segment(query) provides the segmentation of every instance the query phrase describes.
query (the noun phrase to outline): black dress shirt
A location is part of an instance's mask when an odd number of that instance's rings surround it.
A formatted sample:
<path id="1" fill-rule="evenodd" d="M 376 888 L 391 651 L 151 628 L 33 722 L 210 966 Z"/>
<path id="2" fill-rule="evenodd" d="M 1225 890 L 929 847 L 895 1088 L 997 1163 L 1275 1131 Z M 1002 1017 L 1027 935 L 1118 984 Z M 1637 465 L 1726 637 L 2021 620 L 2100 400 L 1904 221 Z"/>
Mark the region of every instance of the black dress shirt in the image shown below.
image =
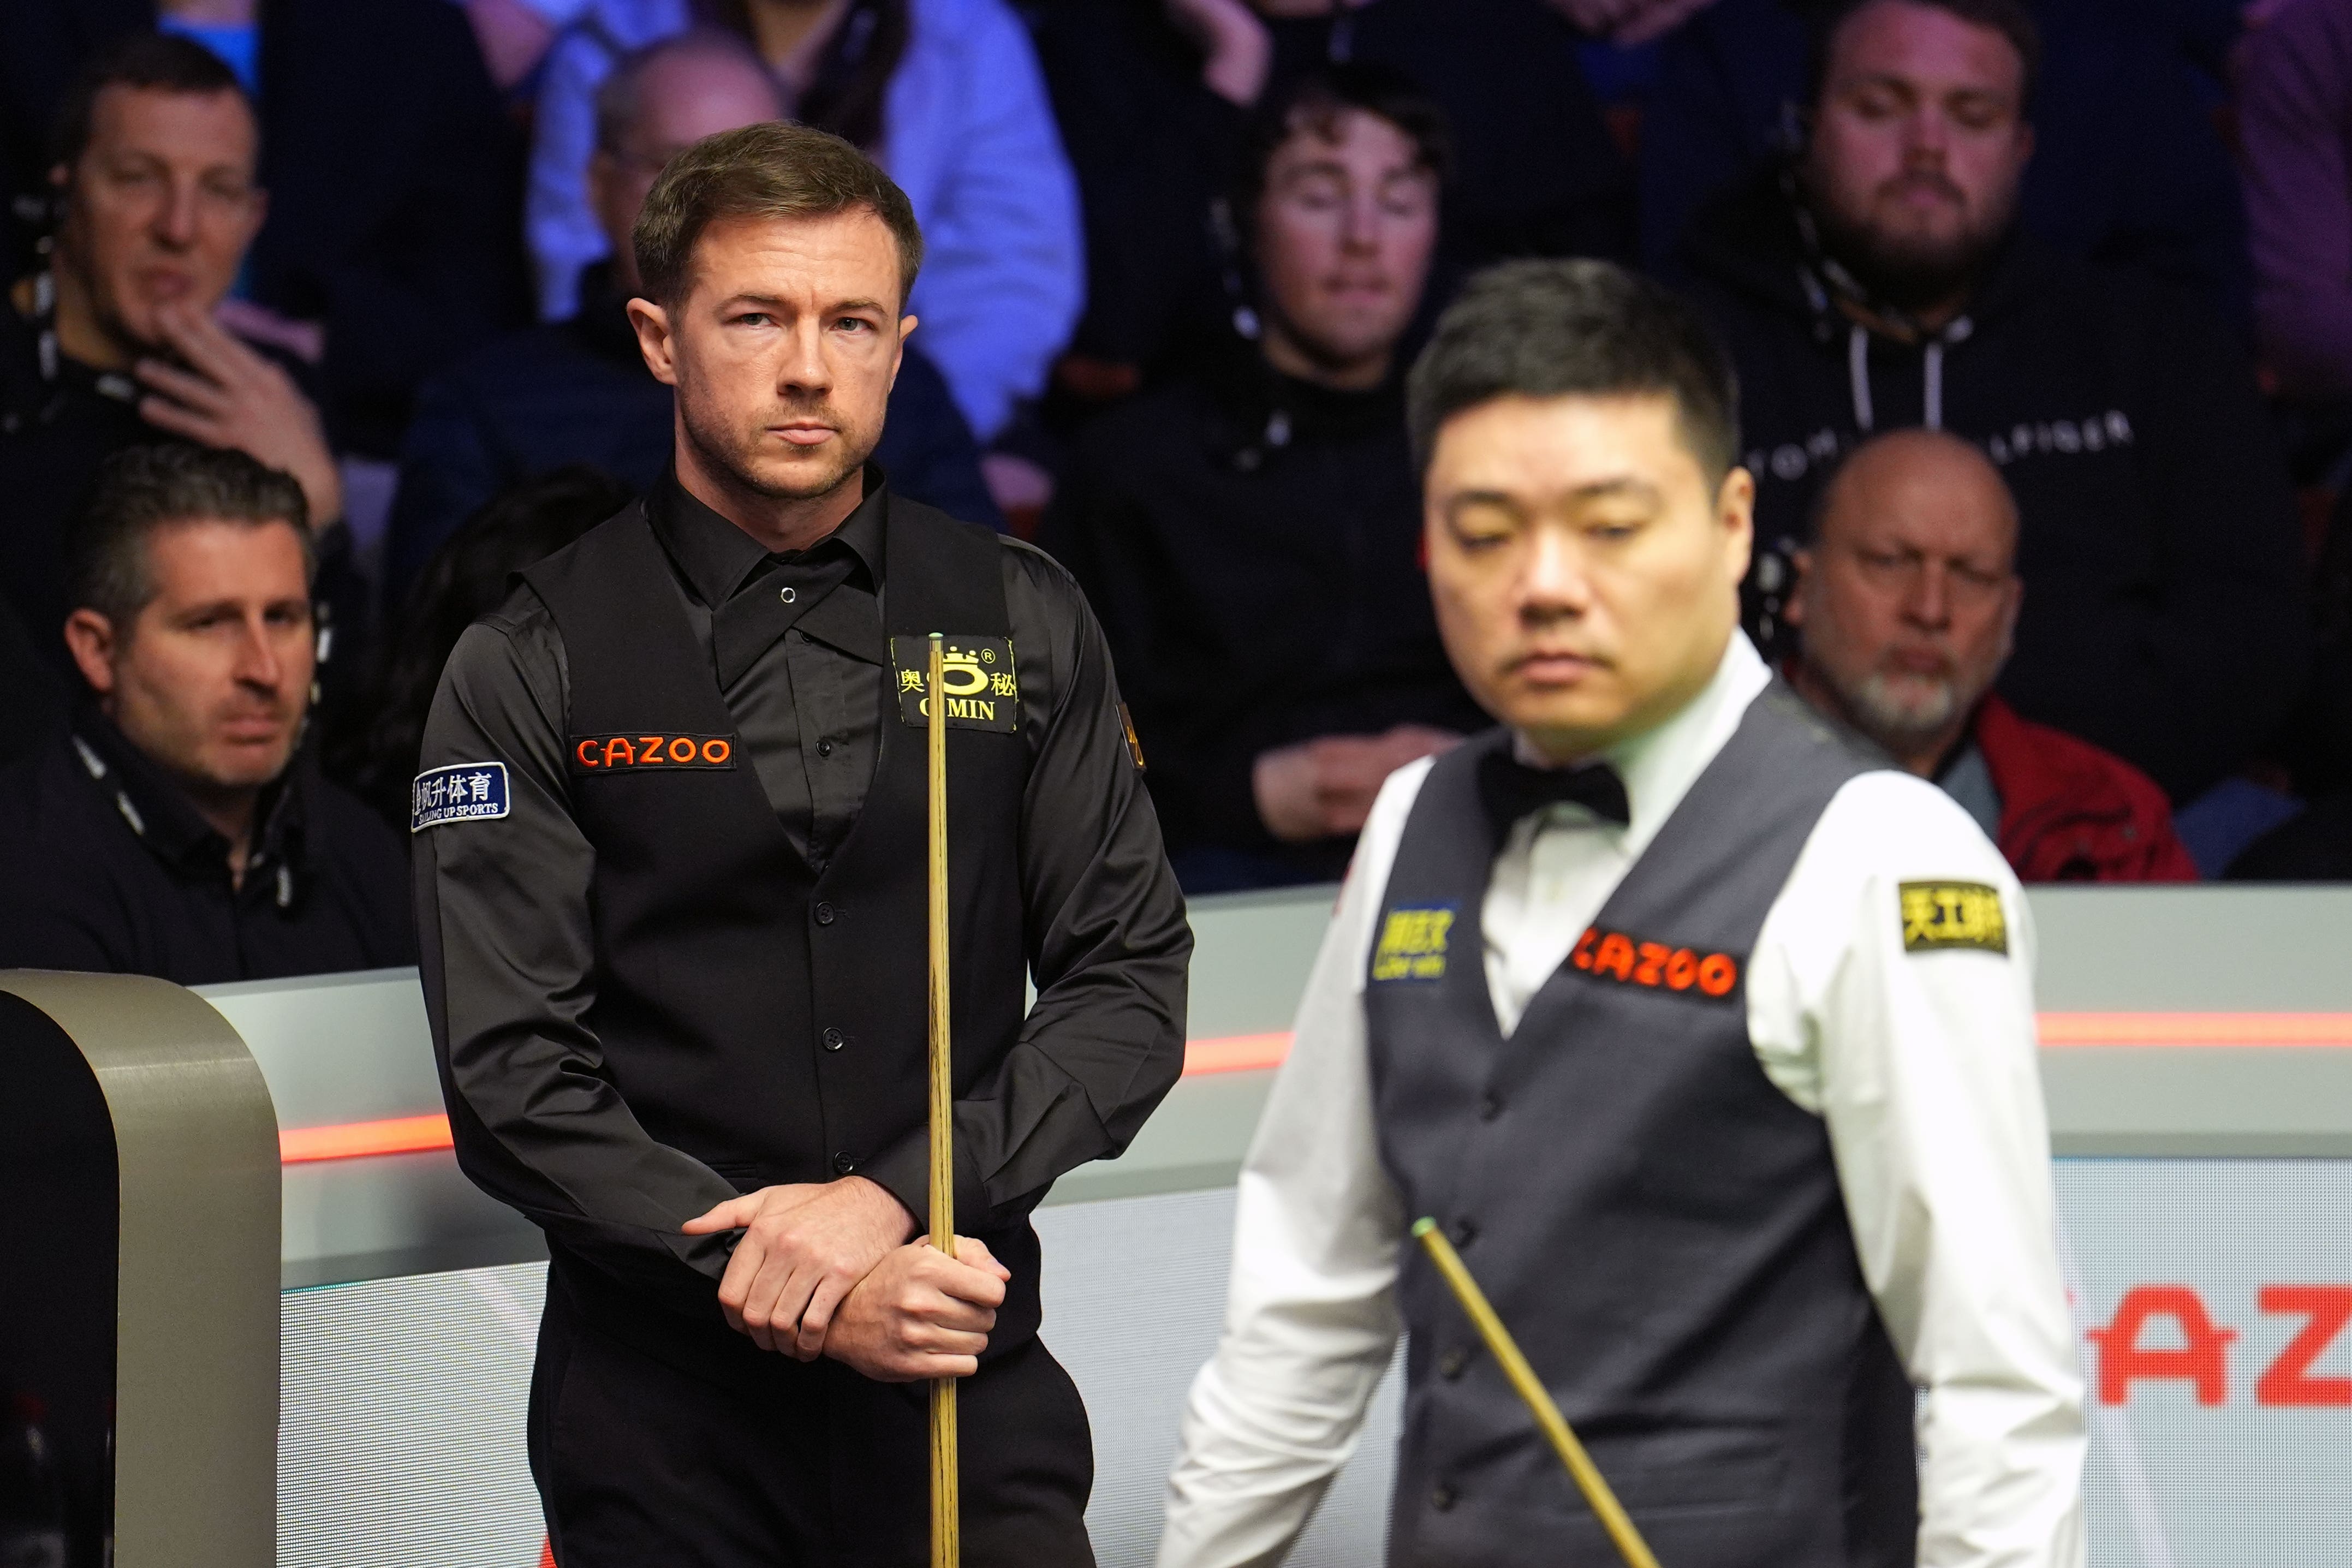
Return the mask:
<path id="1" fill-rule="evenodd" d="M 508 764 L 511 810 L 495 835 L 446 826 L 414 836 L 418 917 L 426 987 L 446 1015 L 447 1088 L 486 1128 L 509 1175 L 478 1169 L 477 1177 L 550 1226 L 640 1251 L 654 1268 L 676 1267 L 674 1240 L 619 1221 L 651 1199 L 680 1223 L 736 1194 L 729 1180 L 644 1132 L 619 1094 L 588 1104 L 565 1088 L 580 1071 L 604 1071 L 589 1015 L 598 990 L 590 887 L 596 852 L 572 819 L 563 756 L 570 701 L 564 651 L 554 618 L 528 586 L 460 638 L 425 729 L 421 766 L 494 758 Z M 1020 1067 L 988 1079 L 957 1111 L 959 1166 L 968 1155 L 983 1174 L 989 1206 L 1023 1208 L 1058 1174 L 1125 1148 L 1181 1055 L 1190 930 L 1150 802 L 1127 746 L 1108 650 L 1075 582 L 1041 551 L 1007 538 L 1000 559 L 1022 685 L 1022 734 L 1031 758 L 1020 844 L 1028 962 L 1037 996 L 1018 1037 Z M 665 477 L 647 507 L 676 592 L 777 821 L 814 862 L 834 852 L 856 821 L 876 768 L 888 671 L 881 602 L 888 495 L 869 467 L 866 499 L 834 534 L 807 550 L 777 557 Z M 918 1213 L 925 1207 L 919 1170 L 860 1167 Z M 723 1250 L 695 1248 L 685 1261 L 715 1279 L 726 1263 Z"/>
<path id="2" fill-rule="evenodd" d="M 397 838 L 357 800 L 320 778 L 306 751 L 261 797 L 242 882 L 231 882 L 227 841 L 205 821 L 180 789 L 99 712 L 85 708 L 71 727 L 0 776 L 0 967 L 144 974 L 192 985 L 395 967 L 415 961 L 413 928 L 405 916 L 405 877 Z"/>

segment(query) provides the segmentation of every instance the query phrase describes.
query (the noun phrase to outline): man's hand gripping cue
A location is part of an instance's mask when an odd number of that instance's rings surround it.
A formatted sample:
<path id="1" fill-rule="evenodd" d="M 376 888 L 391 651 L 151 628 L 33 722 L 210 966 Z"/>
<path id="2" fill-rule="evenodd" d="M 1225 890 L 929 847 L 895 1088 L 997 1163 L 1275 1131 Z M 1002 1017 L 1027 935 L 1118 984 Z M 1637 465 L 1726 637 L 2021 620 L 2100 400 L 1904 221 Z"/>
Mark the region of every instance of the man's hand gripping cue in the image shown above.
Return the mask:
<path id="1" fill-rule="evenodd" d="M 887 1382 L 971 1374 L 1010 1275 L 975 1239 L 960 1238 L 954 1260 L 908 1239 L 917 1228 L 912 1215 L 882 1186 L 855 1175 L 831 1183 L 774 1186 L 719 1205 L 682 1227 L 688 1235 L 743 1231 L 719 1287 L 719 1301 L 730 1325 L 763 1348 L 809 1361 L 828 1353 L 868 1376 Z"/>

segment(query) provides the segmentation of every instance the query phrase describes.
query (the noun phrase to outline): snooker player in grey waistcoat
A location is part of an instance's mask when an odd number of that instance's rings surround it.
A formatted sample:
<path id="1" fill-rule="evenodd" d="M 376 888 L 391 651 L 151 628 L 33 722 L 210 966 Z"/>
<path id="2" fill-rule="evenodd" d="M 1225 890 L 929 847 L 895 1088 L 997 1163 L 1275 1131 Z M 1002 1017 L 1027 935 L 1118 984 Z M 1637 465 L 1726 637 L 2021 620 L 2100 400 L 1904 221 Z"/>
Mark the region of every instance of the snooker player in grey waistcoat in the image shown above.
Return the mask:
<path id="1" fill-rule="evenodd" d="M 1432 592 L 1454 665 L 1499 727 L 1390 778 L 1365 831 L 1242 1178 L 1225 1335 L 1191 1391 L 1160 1565 L 1216 1568 L 1278 1562 L 1345 1459 L 1402 1330 L 1411 1336 L 1388 1554 L 1400 1565 L 1612 1565 L 1617 1553 L 1406 1228 L 1422 1215 L 1440 1221 L 1666 1568 L 2076 1568 L 2083 1563 L 2081 1390 L 2056 1249 L 2045 1116 L 2035 1071 L 2030 915 L 2002 858 L 1954 802 L 1825 727 L 1773 677 L 1737 624 L 1754 484 L 1738 467 L 1735 385 L 1722 348 L 1670 293 L 1603 263 L 1531 261 L 1484 274 L 1444 318 L 1409 386 Z"/>

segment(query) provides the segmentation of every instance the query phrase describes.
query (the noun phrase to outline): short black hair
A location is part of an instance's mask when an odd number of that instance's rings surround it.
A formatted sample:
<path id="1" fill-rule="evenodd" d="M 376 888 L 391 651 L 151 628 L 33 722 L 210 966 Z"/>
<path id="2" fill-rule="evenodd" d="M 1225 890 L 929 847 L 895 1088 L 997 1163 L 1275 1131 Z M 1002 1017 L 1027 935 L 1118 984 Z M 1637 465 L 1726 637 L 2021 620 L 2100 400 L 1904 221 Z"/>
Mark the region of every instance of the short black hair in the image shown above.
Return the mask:
<path id="1" fill-rule="evenodd" d="M 1352 109 L 1393 124 L 1415 147 L 1418 163 L 1444 184 L 1452 175 L 1454 142 L 1446 115 L 1435 100 L 1402 71 L 1372 62 L 1346 62 L 1322 67 L 1265 96 L 1247 121 L 1232 182 L 1232 193 L 1239 220 L 1245 227 L 1265 187 L 1267 171 L 1276 151 L 1305 127 L 1329 136 L 1339 115 Z"/>
<path id="2" fill-rule="evenodd" d="M 147 542 L 160 528 L 197 520 L 222 520 L 251 527 L 290 525 L 302 543 L 306 582 L 315 575 L 315 558 L 303 492 L 296 480 L 239 451 L 171 443 L 127 447 L 109 456 L 100 467 L 93 491 L 73 525 L 67 542 L 68 605 L 101 612 L 121 632 L 155 595 Z"/>
<path id="3" fill-rule="evenodd" d="M 1900 0 L 1906 4 L 1943 11 L 1970 26 L 2000 33 L 2011 45 L 2021 61 L 2020 113 L 2030 110 L 2039 81 L 2042 53 L 2039 26 L 2021 0 Z M 1828 0 L 1812 7 L 1807 86 L 1804 101 L 1809 110 L 1818 110 L 1827 82 L 1831 56 L 1838 32 L 1852 16 L 1881 0 Z"/>
<path id="4" fill-rule="evenodd" d="M 213 51 L 186 37 L 152 31 L 138 31 L 122 37 L 93 57 L 70 85 L 52 130 L 51 163 L 70 166 L 77 162 L 91 139 L 96 99 L 104 89 L 116 86 L 175 93 L 208 95 L 224 91 L 236 93 L 251 111 L 251 101 L 232 69 Z"/>
<path id="5" fill-rule="evenodd" d="M 1407 387 L 1409 434 L 1416 468 L 1425 473 L 1440 427 L 1455 413 L 1498 398 L 1666 394 L 1675 400 L 1685 441 L 1711 482 L 1718 483 L 1738 460 L 1738 382 L 1726 348 L 1691 306 L 1664 286 L 1606 261 L 1570 259 L 1510 261 L 1477 274 L 1439 319 L 1433 337 L 1412 367 Z"/>

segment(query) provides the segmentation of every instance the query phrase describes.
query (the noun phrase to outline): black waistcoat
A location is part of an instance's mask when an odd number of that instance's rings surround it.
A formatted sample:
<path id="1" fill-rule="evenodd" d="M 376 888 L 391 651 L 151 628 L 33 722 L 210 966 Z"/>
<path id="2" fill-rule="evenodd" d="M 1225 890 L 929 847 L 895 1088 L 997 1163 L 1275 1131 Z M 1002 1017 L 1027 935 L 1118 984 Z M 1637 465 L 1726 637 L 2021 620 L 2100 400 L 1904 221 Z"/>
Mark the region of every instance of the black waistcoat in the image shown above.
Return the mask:
<path id="1" fill-rule="evenodd" d="M 1831 798 L 1864 763 L 1776 683 L 1759 697 L 1507 1039 L 1490 1001 L 1479 915 L 1497 845 L 1477 799 L 1477 756 L 1509 740 L 1495 732 L 1439 759 L 1415 800 L 1384 896 L 1365 999 L 1381 1156 L 1412 1216 L 1438 1218 L 1663 1562 L 1675 1568 L 1885 1568 L 1913 1562 L 1917 1518 L 1912 1393 L 1861 1277 L 1823 1124 L 1776 1089 L 1755 1059 L 1747 1023 L 1744 977 L 1762 923 Z M 1419 1247 L 1410 1247 L 1399 1291 L 1410 1337 L 1407 1410 L 1391 1534 L 1397 1563 L 1602 1567 L 1620 1560 Z"/>
<path id="2" fill-rule="evenodd" d="M 629 508 L 523 575 L 551 612 L 562 638 L 569 680 L 568 749 L 593 737 L 698 737 L 697 761 L 720 755 L 727 765 L 570 769 L 571 811 L 596 852 L 591 894 L 598 992 L 587 1019 L 604 1046 L 606 1074 L 652 1138 L 700 1160 L 741 1189 L 831 1179 L 925 1125 L 927 1100 L 927 793 L 925 729 L 900 721 L 900 703 L 886 685 L 876 770 L 856 827 L 820 876 L 779 826 L 749 758 L 734 755 L 735 723 L 678 604 L 671 569 L 640 507 Z M 1025 949 L 1017 845 L 1029 758 L 1022 735 L 950 724 L 948 751 L 953 1061 L 959 1096 L 1013 1046 L 1024 1013 Z M 1011 636 L 996 536 L 894 497 L 886 526 L 883 620 L 891 635 Z M 715 1301 L 698 1335 L 661 1319 L 556 1247 L 556 1270 L 586 1313 L 650 1349 L 703 1364 L 759 1352 L 723 1326 Z M 1035 1332 L 1037 1242 L 1025 1220 L 982 1237 L 1014 1275 L 990 1349 L 1002 1355 Z"/>

